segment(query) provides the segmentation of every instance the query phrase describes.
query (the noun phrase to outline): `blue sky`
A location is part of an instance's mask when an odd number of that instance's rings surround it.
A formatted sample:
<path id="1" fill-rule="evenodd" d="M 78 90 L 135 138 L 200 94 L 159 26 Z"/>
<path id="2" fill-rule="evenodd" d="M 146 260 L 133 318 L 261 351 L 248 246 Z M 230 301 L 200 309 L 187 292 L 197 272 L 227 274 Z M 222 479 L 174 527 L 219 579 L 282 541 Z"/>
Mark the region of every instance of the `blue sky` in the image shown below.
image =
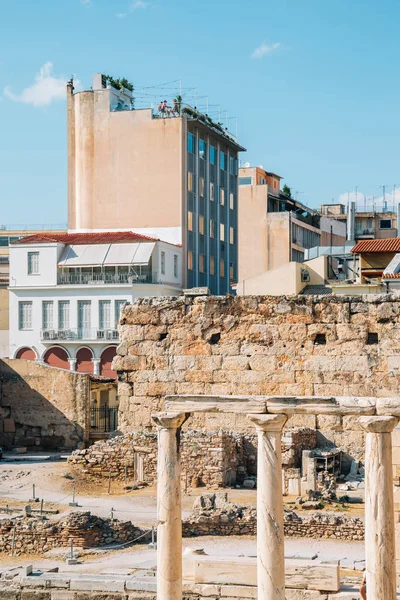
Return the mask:
<path id="1" fill-rule="evenodd" d="M 197 105 L 204 109 L 207 96 L 211 114 L 230 117 L 230 129 L 235 132 L 237 117 L 240 142 L 249 150 L 241 159 L 281 174 L 302 201 L 314 207 L 358 189 L 359 199 L 363 194 L 381 196 L 384 183 L 390 198 L 394 183 L 400 188 L 400 131 L 399 114 L 400 80 L 398 75 L 400 4 L 397 0 L 283 0 L 69 0 L 0 0 L 0 224 L 66 223 L 67 201 L 64 81 L 74 74 L 83 87 L 90 87 L 92 73 L 99 72 L 126 77 L 135 84 L 138 105 L 174 96 L 176 83 L 152 90 L 150 86 L 181 79 L 187 102 L 194 105 L 197 91 Z"/>

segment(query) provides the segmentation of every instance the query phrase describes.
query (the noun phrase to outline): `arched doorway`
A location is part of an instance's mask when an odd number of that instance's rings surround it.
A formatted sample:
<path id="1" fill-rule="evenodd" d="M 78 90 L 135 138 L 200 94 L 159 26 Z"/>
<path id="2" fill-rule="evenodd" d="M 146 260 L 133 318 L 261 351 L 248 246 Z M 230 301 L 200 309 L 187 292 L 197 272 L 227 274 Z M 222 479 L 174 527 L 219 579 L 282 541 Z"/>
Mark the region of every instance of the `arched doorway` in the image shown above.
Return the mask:
<path id="1" fill-rule="evenodd" d="M 55 347 L 48 349 L 44 356 L 44 362 L 51 366 L 68 370 L 70 370 L 70 364 L 68 358 L 69 358 L 67 352 L 61 347 Z"/>
<path id="2" fill-rule="evenodd" d="M 76 371 L 83 373 L 94 373 L 94 365 L 92 359 L 93 355 L 92 351 L 88 348 L 80 348 L 76 354 Z"/>
<path id="3" fill-rule="evenodd" d="M 111 365 L 114 358 L 116 354 L 116 346 L 112 346 L 105 349 L 101 355 L 100 368 L 100 375 L 108 377 L 116 378 L 117 376 L 116 372 L 111 369 Z"/>
<path id="4" fill-rule="evenodd" d="M 36 360 L 36 354 L 35 352 L 32 348 L 26 347 L 19 349 L 16 355 L 16 358 L 19 359 L 32 360 Z"/>

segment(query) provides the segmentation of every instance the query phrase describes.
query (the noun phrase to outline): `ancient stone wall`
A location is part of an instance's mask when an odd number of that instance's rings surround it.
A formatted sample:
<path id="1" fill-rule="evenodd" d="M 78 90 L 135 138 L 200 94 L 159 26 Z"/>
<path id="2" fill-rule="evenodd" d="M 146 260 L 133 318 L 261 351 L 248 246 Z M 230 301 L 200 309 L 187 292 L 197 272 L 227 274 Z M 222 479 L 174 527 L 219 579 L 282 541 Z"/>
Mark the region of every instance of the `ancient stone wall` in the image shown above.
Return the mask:
<path id="1" fill-rule="evenodd" d="M 123 480 L 127 477 L 127 482 L 142 480 L 152 486 L 156 481 L 157 471 L 157 433 L 145 431 L 126 434 L 121 436 L 117 436 L 109 440 L 97 442 L 90 448 L 73 452 L 69 459 L 69 463 L 77 467 L 89 477 L 111 477 Z M 235 482 L 237 460 L 236 439 L 222 431 L 209 433 L 205 432 L 185 431 L 182 436 L 181 455 L 181 464 L 182 478 L 190 486 L 206 485 L 210 487 L 219 487 Z"/>
<path id="2" fill-rule="evenodd" d="M 331 297 L 292 296 L 288 297 L 181 297 L 177 299 L 159 298 L 139 299 L 124 309 L 120 325 L 121 341 L 113 367 L 119 372 L 120 424 L 123 430 L 153 428 L 151 413 L 164 409 L 164 396 L 168 394 L 223 394 L 392 396 L 398 394 L 400 359 L 400 300 L 397 296 Z M 343 449 L 349 467 L 351 458 L 363 460 L 364 435 L 355 416 L 298 415 L 289 421 L 287 427 L 308 427 L 317 429 L 317 444 L 326 447 L 336 446 Z M 254 431 L 245 416 L 197 412 L 185 425 L 185 429 L 225 430 L 252 434 Z"/>
<path id="3" fill-rule="evenodd" d="M 29 360 L 15 359 L 0 360 L 0 445 L 4 448 L 10 448 L 14 446 L 22 446 L 34 449 L 76 448 L 77 444 L 87 438 L 89 413 L 90 375 L 77 373 L 55 368 Z"/>
<path id="4" fill-rule="evenodd" d="M 13 543 L 15 556 L 23 554 L 40 554 L 55 548 L 70 547 L 72 541 L 75 548 L 91 548 L 111 544 L 125 543 L 136 539 L 146 532 L 134 526 L 130 521 L 124 521 L 105 519 L 92 515 L 88 512 L 76 512 L 58 520 L 44 520 L 38 517 L 18 517 L 1 520 L 0 525 L 0 552 L 11 553 Z M 150 533 L 142 539 L 142 543 L 151 537 Z"/>

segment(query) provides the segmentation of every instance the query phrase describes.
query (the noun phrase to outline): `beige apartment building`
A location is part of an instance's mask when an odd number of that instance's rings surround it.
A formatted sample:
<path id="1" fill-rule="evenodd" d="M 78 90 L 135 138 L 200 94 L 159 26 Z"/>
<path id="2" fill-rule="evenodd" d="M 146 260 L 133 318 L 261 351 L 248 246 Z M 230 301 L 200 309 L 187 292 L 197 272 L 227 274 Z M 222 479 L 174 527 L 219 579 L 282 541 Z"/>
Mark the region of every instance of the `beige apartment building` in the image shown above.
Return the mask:
<path id="1" fill-rule="evenodd" d="M 284 195 L 280 188 L 280 175 L 266 171 L 260 167 L 245 167 L 239 169 L 239 281 L 248 279 L 292 261 L 304 263 L 306 250 L 326 243 L 337 246 L 345 243 L 346 226 L 327 218 L 321 218 L 317 211 L 311 209 L 292 198 Z"/>
<path id="2" fill-rule="evenodd" d="M 9 262 L 10 243 L 18 240 L 24 237 L 35 234 L 46 234 L 66 232 L 62 225 L 58 225 L 53 229 L 33 229 L 27 229 L 22 226 L 16 226 L 12 229 L 0 225 L 0 358 L 5 358 L 9 357 L 9 290 L 8 290 L 10 275 Z"/>
<path id="3" fill-rule="evenodd" d="M 183 278 L 185 287 L 208 286 L 214 294 L 224 294 L 231 291 L 230 283 L 237 280 L 238 206 L 238 153 L 244 149 L 230 133 L 207 116 L 188 106 L 179 106 L 177 110 L 159 114 L 151 108 L 134 109 L 132 94 L 128 89 L 117 89 L 108 82 L 105 76 L 96 74 L 93 81 L 93 89 L 74 93 L 72 81 L 67 87 L 68 139 L 68 226 L 70 231 L 115 230 L 128 229 L 183 246 Z"/>
<path id="4" fill-rule="evenodd" d="M 320 207 L 321 215 L 343 223 L 347 226 L 347 239 L 355 241 L 373 239 L 385 239 L 397 237 L 399 235 L 398 226 L 398 206 L 385 203 L 383 206 L 371 204 L 360 205 L 356 206 L 354 202 L 347 205 L 339 203 L 333 204 L 325 204 Z"/>

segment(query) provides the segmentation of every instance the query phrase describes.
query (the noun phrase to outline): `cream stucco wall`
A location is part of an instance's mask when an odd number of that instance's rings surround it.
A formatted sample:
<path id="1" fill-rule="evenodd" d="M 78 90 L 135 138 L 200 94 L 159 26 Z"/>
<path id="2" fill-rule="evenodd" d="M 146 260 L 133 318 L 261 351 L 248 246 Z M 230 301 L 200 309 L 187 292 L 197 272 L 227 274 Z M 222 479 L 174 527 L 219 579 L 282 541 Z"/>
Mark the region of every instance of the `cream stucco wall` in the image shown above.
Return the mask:
<path id="1" fill-rule="evenodd" d="M 325 257 L 320 257 L 306 263 L 290 262 L 251 278 L 239 282 L 237 288 L 237 295 L 288 295 L 300 293 L 307 283 L 303 282 L 301 276 L 303 270 L 307 270 L 310 276 L 309 284 L 319 285 L 324 283 L 326 269 L 325 262 Z"/>
<path id="2" fill-rule="evenodd" d="M 184 195 L 185 176 L 184 137 L 186 133 L 186 118 L 152 119 L 152 109 L 111 112 L 109 90 L 87 91 L 74 94 L 69 86 L 67 94 L 68 134 L 68 174 L 69 180 L 68 197 L 68 224 L 70 229 L 115 229 L 122 224 L 126 227 L 178 227 L 182 225 L 182 199 Z"/>
<path id="3" fill-rule="evenodd" d="M 250 186 L 239 186 L 238 219 L 238 266 L 239 280 L 247 279 L 259 274 L 264 273 L 268 268 L 267 255 L 267 230 L 266 219 L 268 200 L 268 187 L 264 186 L 248 185 Z"/>

